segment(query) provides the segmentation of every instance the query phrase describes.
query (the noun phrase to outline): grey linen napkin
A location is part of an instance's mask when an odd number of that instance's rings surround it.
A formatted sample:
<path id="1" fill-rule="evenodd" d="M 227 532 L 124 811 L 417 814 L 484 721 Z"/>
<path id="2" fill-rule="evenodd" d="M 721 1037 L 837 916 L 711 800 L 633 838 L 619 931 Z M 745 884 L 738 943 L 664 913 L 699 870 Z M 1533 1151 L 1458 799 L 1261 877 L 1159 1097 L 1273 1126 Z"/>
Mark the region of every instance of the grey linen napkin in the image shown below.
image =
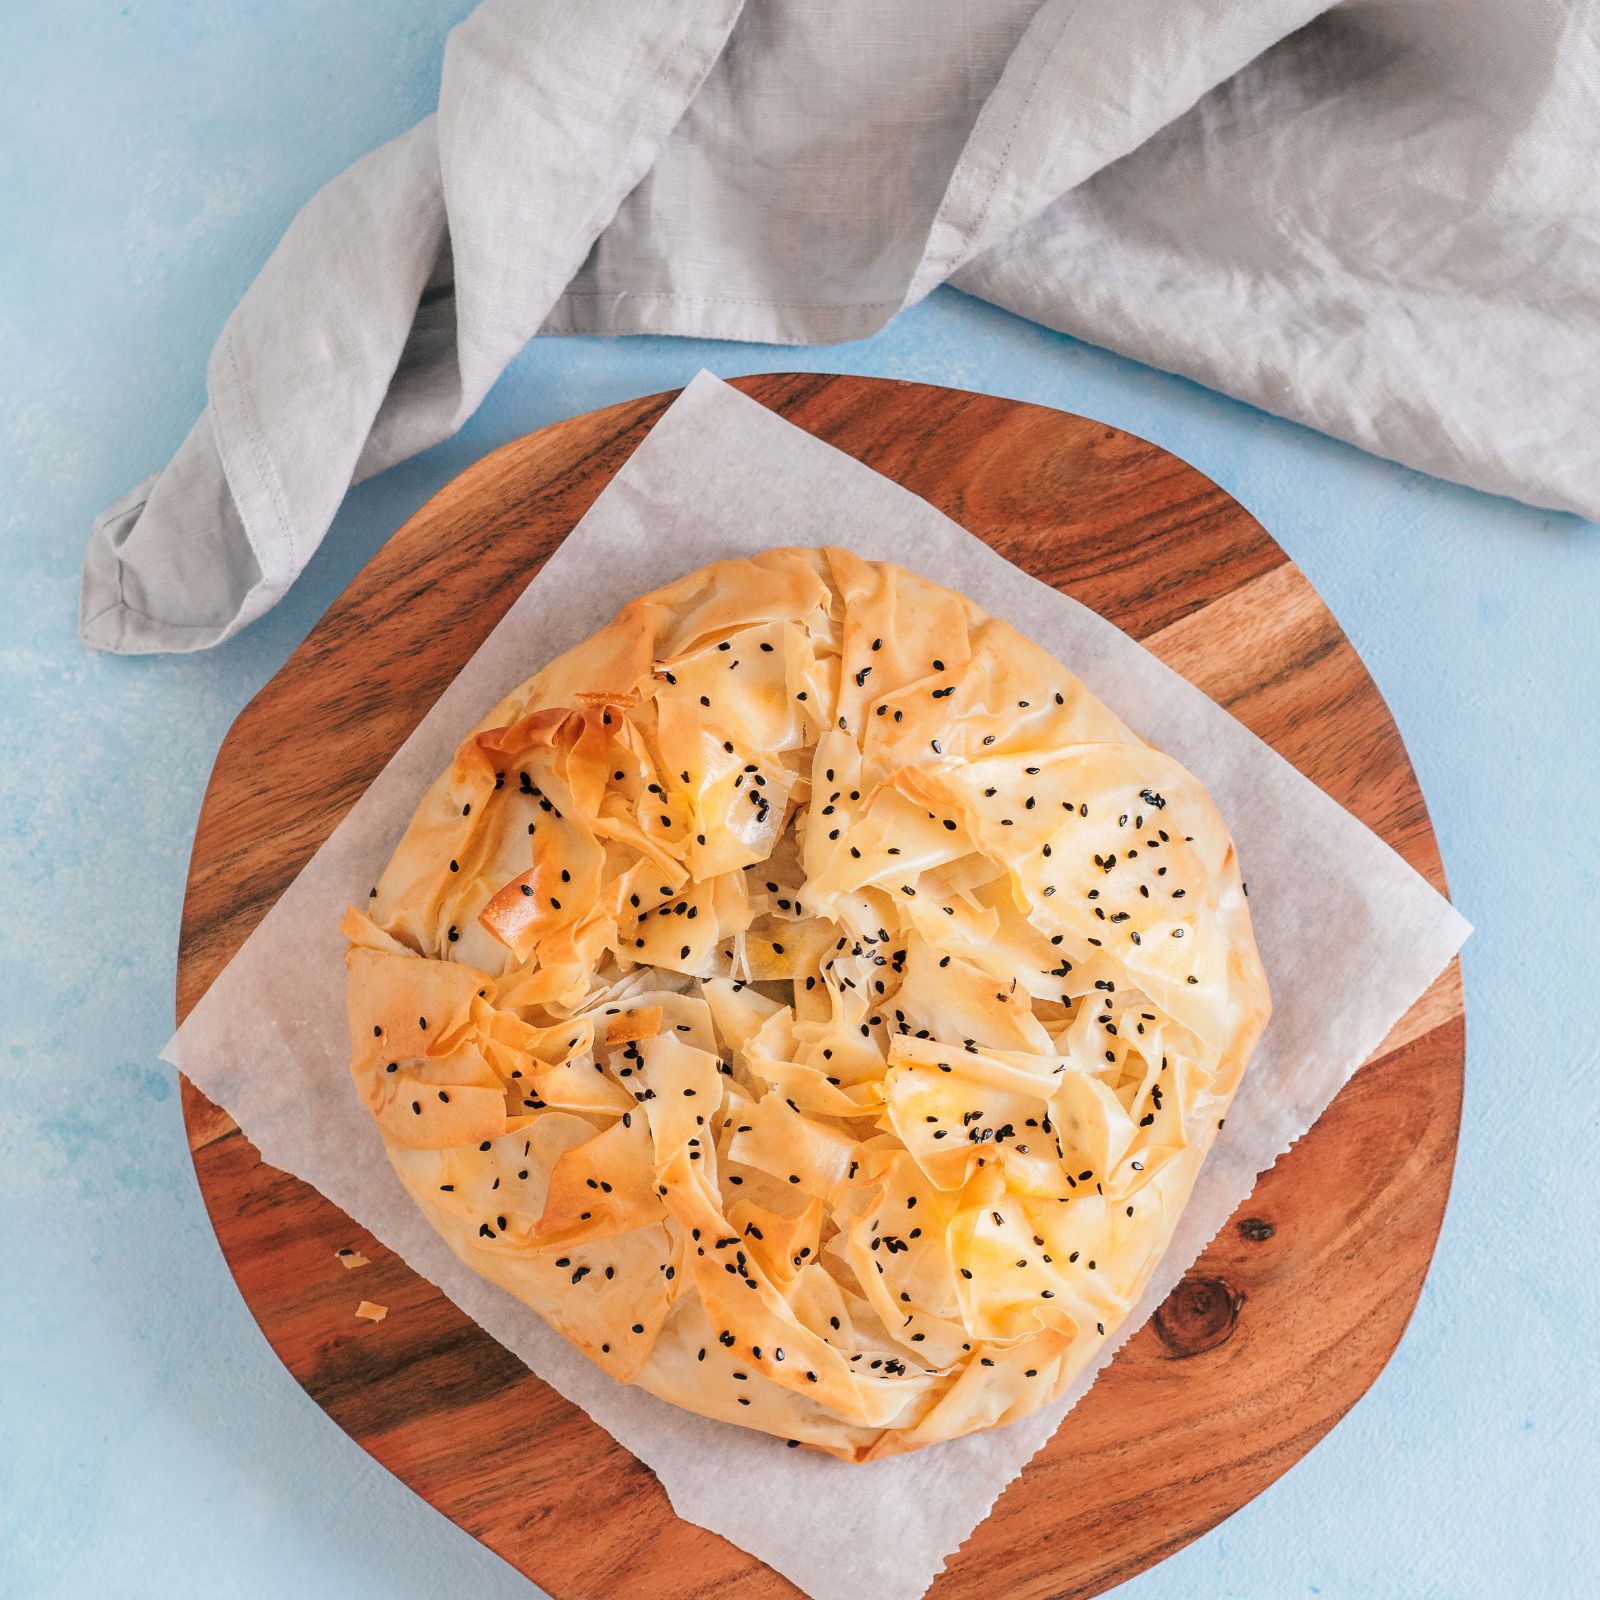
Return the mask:
<path id="1" fill-rule="evenodd" d="M 867 336 L 942 282 L 1429 472 L 1541 505 L 1600 516 L 1600 187 L 1592 177 L 1600 123 L 1600 0 L 1360 0 L 869 0 L 848 7 L 812 0 L 485 1 L 449 38 L 437 113 L 333 179 L 300 213 L 223 329 L 207 366 L 208 406 L 173 460 L 96 519 L 84 567 L 79 629 L 90 646 L 126 652 L 203 649 L 269 609 L 304 568 L 349 487 L 457 429 L 534 333 L 659 333 L 808 344 Z"/>

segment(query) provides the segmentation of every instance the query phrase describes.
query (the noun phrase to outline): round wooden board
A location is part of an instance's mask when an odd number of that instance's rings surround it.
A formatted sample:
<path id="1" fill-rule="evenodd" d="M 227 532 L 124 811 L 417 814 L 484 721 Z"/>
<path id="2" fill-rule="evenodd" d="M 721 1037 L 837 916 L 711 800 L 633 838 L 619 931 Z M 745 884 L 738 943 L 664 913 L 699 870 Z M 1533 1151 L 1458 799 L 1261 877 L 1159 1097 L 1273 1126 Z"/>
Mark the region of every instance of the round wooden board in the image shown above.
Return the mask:
<path id="1" fill-rule="evenodd" d="M 1253 1196 L 957 1554 L 931 1592 L 940 1600 L 1092 1596 L 1160 1560 L 1244 1504 L 1304 1454 L 1373 1382 L 1402 1335 L 1429 1264 L 1450 1186 L 1462 1094 L 1464 1035 L 1459 967 L 1454 963 Z M 736 381 L 745 393 L 930 500 L 1014 562 L 1104 614 L 1209 693 L 1385 839 L 1442 891 L 1445 879 L 1424 802 L 1393 720 L 1357 655 L 1304 577 L 1244 510 L 1200 473 L 1150 443 L 1084 418 L 992 397 L 878 379 L 775 373 Z M 676 1517 L 652 1474 L 314 1190 L 262 1162 L 231 1121 L 185 1082 L 184 1110 L 201 1188 L 230 1269 L 267 1339 L 306 1391 L 375 1458 L 559 1600 L 795 1595 L 793 1587 L 743 1551 Z M 506 445 L 454 480 L 387 542 L 232 727 L 218 755 L 199 820 L 184 905 L 177 987 L 182 1018 L 671 401 L 663 393 L 576 418 Z M 381 1325 L 352 1318 L 362 1296 L 391 1308 Z M 348 1245 L 373 1263 L 350 1275 L 334 1259 Z"/>

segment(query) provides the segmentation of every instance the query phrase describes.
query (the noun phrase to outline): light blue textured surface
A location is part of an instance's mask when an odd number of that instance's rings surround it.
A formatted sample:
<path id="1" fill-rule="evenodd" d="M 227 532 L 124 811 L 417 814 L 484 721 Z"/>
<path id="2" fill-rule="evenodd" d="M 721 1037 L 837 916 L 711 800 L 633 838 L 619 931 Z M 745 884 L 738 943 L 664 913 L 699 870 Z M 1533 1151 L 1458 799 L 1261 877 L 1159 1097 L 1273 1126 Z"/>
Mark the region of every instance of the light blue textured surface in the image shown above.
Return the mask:
<path id="1" fill-rule="evenodd" d="M 441 37 L 466 0 L 285 0 L 217 5 L 21 0 L 0 10 L 0 842 L 7 908 L 0 925 L 4 1098 L 0 1102 L 0 1597 L 262 1597 L 530 1597 L 537 1592 L 372 1464 L 301 1392 L 260 1338 L 221 1261 L 195 1188 L 171 1076 L 155 1057 L 170 1030 L 176 930 L 191 830 L 212 757 L 230 721 L 387 533 L 442 483 L 489 448 L 549 421 L 713 372 L 802 367 L 878 373 L 998 392 L 1096 416 L 1162 442 L 1231 490 L 1318 584 L 1391 702 L 1430 801 L 1457 899 L 1479 930 L 1466 951 L 1470 1054 L 1460 1165 L 1436 1264 L 1405 1343 L 1370 1395 L 1304 1463 L 1220 1529 L 1127 1587 L 1128 1600 L 1574 1596 L 1593 1592 L 1600 1561 L 1596 1387 L 1600 933 L 1599 529 L 1445 486 L 943 291 L 869 343 L 806 352 L 661 340 L 537 342 L 460 437 L 355 492 L 302 583 L 280 608 L 227 647 L 202 658 L 123 660 L 85 655 L 73 637 L 77 566 L 91 515 L 175 448 L 202 402 L 204 358 L 223 317 L 314 184 L 430 108 Z"/>

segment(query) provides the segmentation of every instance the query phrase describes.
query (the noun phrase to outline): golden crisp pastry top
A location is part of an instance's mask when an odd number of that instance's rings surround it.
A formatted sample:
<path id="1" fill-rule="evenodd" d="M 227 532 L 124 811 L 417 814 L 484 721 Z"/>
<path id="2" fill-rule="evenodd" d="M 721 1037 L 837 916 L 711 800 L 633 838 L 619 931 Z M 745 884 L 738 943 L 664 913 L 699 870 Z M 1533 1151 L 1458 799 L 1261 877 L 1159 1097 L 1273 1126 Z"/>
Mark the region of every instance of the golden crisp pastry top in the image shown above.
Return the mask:
<path id="1" fill-rule="evenodd" d="M 512 693 L 466 740 L 421 804 L 368 903 L 347 915 L 352 1072 L 405 1186 L 462 1260 L 527 1303 L 610 1374 L 694 1411 L 863 1461 L 1014 1420 L 1059 1395 L 1125 1316 L 1161 1255 L 1269 1011 L 1232 840 L 1207 794 L 1187 771 L 1133 734 L 1050 655 L 957 593 L 839 549 L 784 549 L 703 569 L 642 598 Z"/>

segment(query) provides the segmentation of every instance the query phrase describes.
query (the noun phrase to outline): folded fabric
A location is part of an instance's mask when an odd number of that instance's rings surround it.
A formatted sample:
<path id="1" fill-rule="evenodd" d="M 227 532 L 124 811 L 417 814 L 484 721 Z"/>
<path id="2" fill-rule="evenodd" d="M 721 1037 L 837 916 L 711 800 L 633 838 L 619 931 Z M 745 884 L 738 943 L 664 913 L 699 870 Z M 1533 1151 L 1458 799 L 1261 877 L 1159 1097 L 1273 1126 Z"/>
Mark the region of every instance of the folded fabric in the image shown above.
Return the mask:
<path id="1" fill-rule="evenodd" d="M 208 406 L 172 462 L 97 518 L 85 562 L 79 628 L 90 646 L 126 652 L 199 649 L 223 640 L 273 605 L 307 563 L 350 485 L 450 434 L 534 333 L 658 333 L 797 343 L 863 338 L 942 282 L 1426 471 L 1545 506 L 1600 516 L 1594 425 L 1600 393 L 1600 192 L 1591 179 L 1600 87 L 1600 1 L 1372 0 L 1333 7 L 1319 0 L 882 0 L 847 6 L 815 0 L 638 0 L 628 7 L 488 0 L 451 34 L 437 113 L 328 183 L 297 217 L 222 331 L 207 368 Z"/>

